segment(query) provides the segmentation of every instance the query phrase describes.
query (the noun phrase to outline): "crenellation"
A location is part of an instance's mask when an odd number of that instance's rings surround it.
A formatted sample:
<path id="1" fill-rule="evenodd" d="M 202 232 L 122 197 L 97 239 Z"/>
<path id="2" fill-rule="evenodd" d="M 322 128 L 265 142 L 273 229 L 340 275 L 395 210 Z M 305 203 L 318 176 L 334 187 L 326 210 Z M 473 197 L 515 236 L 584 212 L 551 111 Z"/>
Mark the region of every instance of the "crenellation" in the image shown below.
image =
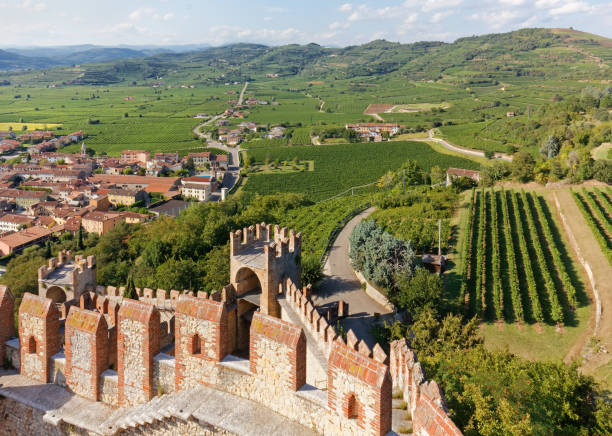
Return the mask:
<path id="1" fill-rule="evenodd" d="M 93 286 L 72 299 L 57 304 L 50 298 L 25 294 L 19 310 L 19 340 L 11 340 L 12 298 L 7 288 L 0 286 L 0 322 L 3 352 L 23 376 L 37 381 L 64 386 L 80 398 L 104 403 L 120 411 L 145 410 L 135 417 L 131 428 L 140 435 L 156 419 L 154 411 L 161 401 L 170 401 L 166 395 L 204 386 L 262 404 L 269 409 L 317 433 L 327 435 L 381 436 L 391 431 L 391 401 L 393 389 L 401 392 L 412 414 L 415 434 L 461 435 L 449 417 L 442 391 L 437 383 L 425 380 L 425 374 L 406 340 L 394 341 L 388 356 L 379 344 L 370 347 L 349 329 L 345 342 L 333 328 L 336 318 L 348 315 L 348 307 L 344 301 L 318 308 L 312 299 L 312 287 L 301 287 L 295 253 L 299 253 L 301 234 L 276 226 L 271 240 L 271 226 L 261 223 L 232 234 L 230 240 L 238 236 L 240 249 L 231 252 L 231 283 L 212 293 L 145 288 L 138 290 L 139 300 L 123 298 L 123 288 Z M 65 253 L 52 260 L 54 267 L 78 264 L 77 271 L 95 266 L 95 260 Z M 182 423 L 187 415 L 179 413 L 175 419 Z M 105 434 L 112 435 L 122 431 L 117 427 Z M 65 322 L 65 335 L 59 328 Z M 251 275 L 243 274 L 248 267 Z"/>

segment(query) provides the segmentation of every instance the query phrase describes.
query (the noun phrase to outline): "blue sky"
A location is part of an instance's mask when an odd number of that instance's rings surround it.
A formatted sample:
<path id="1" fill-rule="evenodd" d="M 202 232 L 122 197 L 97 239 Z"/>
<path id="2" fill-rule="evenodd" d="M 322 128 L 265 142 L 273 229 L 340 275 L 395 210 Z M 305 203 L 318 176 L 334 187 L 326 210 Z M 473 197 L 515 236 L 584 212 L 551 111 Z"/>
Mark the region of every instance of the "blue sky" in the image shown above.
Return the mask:
<path id="1" fill-rule="evenodd" d="M 523 27 L 568 27 L 612 37 L 612 0 L 368 0 L 351 2 L 331 0 L 240 1 L 174 0 L 0 0 L 1 31 L 0 46 L 57 45 L 89 43 L 105 45 L 131 44 L 136 45 L 203 43 L 218 45 L 234 42 L 257 42 L 271 45 L 314 42 L 324 45 L 345 46 L 383 38 L 391 41 L 410 42 L 425 40 L 451 41 L 462 36 L 514 30 Z"/>

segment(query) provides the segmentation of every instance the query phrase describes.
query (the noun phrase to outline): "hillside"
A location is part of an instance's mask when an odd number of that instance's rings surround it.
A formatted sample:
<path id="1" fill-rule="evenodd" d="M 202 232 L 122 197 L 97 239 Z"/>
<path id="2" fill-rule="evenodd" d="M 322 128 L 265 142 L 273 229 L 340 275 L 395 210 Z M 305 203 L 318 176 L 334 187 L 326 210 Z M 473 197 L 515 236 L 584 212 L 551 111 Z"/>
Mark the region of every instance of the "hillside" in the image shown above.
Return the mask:
<path id="1" fill-rule="evenodd" d="M 413 80 L 442 80 L 464 85 L 493 84 L 497 81 L 525 76 L 542 78 L 575 79 L 607 79 L 612 61 L 612 40 L 571 29 L 522 29 L 513 32 L 461 38 L 452 43 L 434 42 L 421 42 L 405 44 L 377 40 L 361 45 L 342 48 L 328 48 L 313 44 L 272 47 L 256 44 L 235 44 L 184 53 L 171 52 L 151 55 L 151 51 L 122 48 L 91 48 L 68 55 L 63 60 L 64 64 L 97 63 L 85 66 L 82 76 L 75 81 L 71 71 L 65 67 L 55 68 L 50 77 L 63 77 L 64 81 L 77 84 L 106 84 L 147 80 L 159 76 L 197 81 L 253 80 L 264 74 L 277 74 L 282 77 L 301 76 L 308 78 L 346 78 L 382 75 L 392 73 Z M 49 66 L 55 60 L 15 57 L 10 57 L 1 65 L 6 69 L 26 63 L 28 68 Z"/>

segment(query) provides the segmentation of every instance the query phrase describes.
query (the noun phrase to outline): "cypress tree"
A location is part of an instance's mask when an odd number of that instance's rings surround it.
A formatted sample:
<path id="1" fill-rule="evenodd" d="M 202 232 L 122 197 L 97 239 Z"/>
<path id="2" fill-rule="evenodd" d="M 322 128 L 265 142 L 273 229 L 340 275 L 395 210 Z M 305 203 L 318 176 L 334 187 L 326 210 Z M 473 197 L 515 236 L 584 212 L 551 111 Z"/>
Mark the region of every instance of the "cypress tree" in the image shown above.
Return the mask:
<path id="1" fill-rule="evenodd" d="M 123 293 L 123 297 L 135 300 L 138 300 L 138 295 L 136 291 L 135 284 L 134 286 L 133 274 L 131 271 L 128 275 L 127 283 L 125 287 L 125 289 Z"/>
<path id="2" fill-rule="evenodd" d="M 82 226 L 79 222 L 79 227 L 77 233 L 77 248 L 78 250 L 82 250 L 84 248 L 83 239 L 83 233 Z"/>

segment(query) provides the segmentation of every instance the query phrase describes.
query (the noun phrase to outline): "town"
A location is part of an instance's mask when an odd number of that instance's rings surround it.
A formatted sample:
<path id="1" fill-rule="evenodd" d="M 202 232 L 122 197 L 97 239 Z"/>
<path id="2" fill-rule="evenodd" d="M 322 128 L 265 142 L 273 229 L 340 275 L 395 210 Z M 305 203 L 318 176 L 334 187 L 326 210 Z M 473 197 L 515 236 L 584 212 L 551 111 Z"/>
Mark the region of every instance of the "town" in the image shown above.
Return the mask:
<path id="1" fill-rule="evenodd" d="M 107 233 L 119 222 L 144 223 L 160 215 L 176 216 L 194 201 L 224 201 L 231 186 L 228 155 L 212 153 L 208 151 L 189 153 L 181 158 L 178 153 L 153 153 L 143 150 L 124 150 L 119 157 L 91 156 L 83 141 L 80 153 L 63 153 L 57 150 L 66 145 L 84 140 L 87 136 L 81 131 L 58 137 L 54 131 L 36 131 L 15 135 L 10 131 L 0 133 L 0 146 L 6 155 L 27 147 L 25 153 L 20 153 L 0 166 L 0 256 L 6 256 L 67 232 L 75 234 L 80 230 L 101 235 Z"/>

